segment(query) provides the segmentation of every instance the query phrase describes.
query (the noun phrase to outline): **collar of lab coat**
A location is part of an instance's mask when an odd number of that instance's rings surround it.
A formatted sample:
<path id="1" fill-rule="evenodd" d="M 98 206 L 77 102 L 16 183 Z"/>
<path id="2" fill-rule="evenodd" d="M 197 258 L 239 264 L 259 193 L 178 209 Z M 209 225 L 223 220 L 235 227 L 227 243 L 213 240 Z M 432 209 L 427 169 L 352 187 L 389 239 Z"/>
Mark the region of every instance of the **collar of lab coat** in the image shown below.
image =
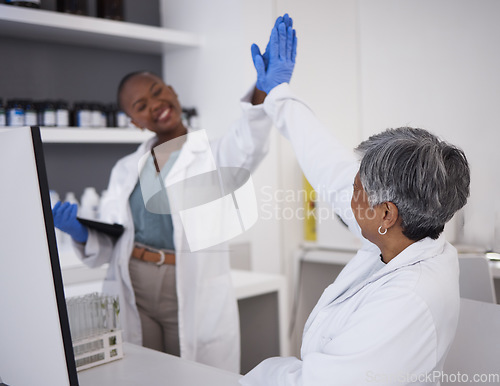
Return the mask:
<path id="1" fill-rule="evenodd" d="M 349 264 L 354 264 L 350 267 L 349 272 L 354 275 L 361 274 L 367 275 L 362 281 L 357 284 L 353 285 L 351 280 L 347 280 L 345 284 L 348 288 L 336 288 L 337 296 L 329 297 L 329 303 L 339 303 L 349 298 L 361 290 L 362 288 L 388 274 L 402 268 L 416 264 L 420 262 L 434 257 L 443 253 L 445 247 L 446 241 L 442 234 L 438 239 L 434 240 L 428 237 L 414 243 L 409 246 L 383 267 L 371 274 L 374 264 L 380 264 L 379 260 L 380 256 L 378 248 L 373 245 L 370 247 L 362 248 Z"/>
<path id="2" fill-rule="evenodd" d="M 206 134 L 205 130 L 194 130 L 188 127 L 187 132 L 187 140 L 184 145 L 181 151 L 185 151 L 186 148 L 190 152 L 194 152 L 194 153 L 206 151 L 209 144 L 208 138 Z M 141 144 L 136 152 L 140 158 L 145 152 L 150 151 L 156 141 L 157 137 L 154 136 Z"/>
<path id="3" fill-rule="evenodd" d="M 194 160 L 198 154 L 208 152 L 210 149 L 210 145 L 208 137 L 205 130 L 195 130 L 197 131 L 190 130 L 187 135 L 187 139 L 183 146 L 177 159 L 166 178 L 166 185 L 170 185 L 186 178 L 187 176 L 187 168 Z M 216 169 L 215 160 L 211 152 L 208 156 L 208 171 Z"/>
<path id="4" fill-rule="evenodd" d="M 209 141 L 205 130 L 195 130 L 188 128 L 187 138 L 181 149 L 178 159 L 181 159 L 181 162 L 177 162 L 185 167 L 191 163 L 197 153 L 205 152 L 209 147 Z M 138 159 L 147 152 L 151 150 L 156 140 L 156 137 L 153 137 L 142 144 L 138 149 L 136 153 L 138 154 Z M 173 167 L 170 173 L 175 173 L 175 169 Z"/>
<path id="5" fill-rule="evenodd" d="M 188 127 L 188 138 L 182 148 L 177 161 L 168 176 L 176 174 L 179 175 L 194 159 L 197 153 L 206 151 L 209 147 L 209 142 L 205 130 L 193 130 Z M 131 193 L 137 182 L 139 173 L 139 161 L 144 154 L 150 151 L 156 141 L 156 135 L 141 144 L 136 151 L 127 157 L 124 161 L 128 171 L 126 181 L 126 186 L 123 187 L 125 190 L 127 196 Z M 179 178 L 183 178 L 180 174 Z"/>

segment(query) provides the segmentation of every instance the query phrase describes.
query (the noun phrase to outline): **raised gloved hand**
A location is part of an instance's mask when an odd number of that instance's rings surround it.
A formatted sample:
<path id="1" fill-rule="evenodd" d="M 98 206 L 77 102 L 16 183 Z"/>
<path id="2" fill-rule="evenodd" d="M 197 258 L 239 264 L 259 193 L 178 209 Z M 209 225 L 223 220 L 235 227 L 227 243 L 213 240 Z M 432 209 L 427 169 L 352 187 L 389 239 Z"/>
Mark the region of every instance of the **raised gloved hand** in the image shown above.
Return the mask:
<path id="1" fill-rule="evenodd" d="M 78 208 L 77 204 L 71 204 L 68 202 L 61 203 L 59 200 L 55 205 L 52 210 L 54 222 L 55 227 L 68 234 L 76 241 L 81 243 L 85 243 L 88 238 L 88 229 L 80 223 L 77 219 L 77 214 Z"/>
<path id="2" fill-rule="evenodd" d="M 266 49 L 266 52 L 262 55 L 259 48 L 256 44 L 252 45 L 251 50 L 254 63 L 257 73 L 257 88 L 268 93 L 276 86 L 282 83 L 288 83 L 291 78 L 295 64 L 297 40 L 295 31 L 292 27 L 293 21 L 286 13 L 284 16 L 277 19 L 275 25 L 272 30 L 270 40 Z"/>
<path id="3" fill-rule="evenodd" d="M 264 62 L 265 67 L 266 71 L 268 66 L 269 61 L 270 41 L 269 41 L 266 47 L 264 54 L 261 54 L 260 50 L 257 44 L 252 44 L 251 48 L 252 56 L 253 61 L 254 59 L 254 65 L 255 63 L 255 57 L 257 56 L 261 56 Z M 275 24 L 273 28 L 278 28 L 279 25 L 283 22 L 284 22 L 286 27 L 293 27 L 293 21 L 291 17 L 290 18 L 288 14 L 283 15 L 285 16 L 280 16 L 276 19 Z"/>

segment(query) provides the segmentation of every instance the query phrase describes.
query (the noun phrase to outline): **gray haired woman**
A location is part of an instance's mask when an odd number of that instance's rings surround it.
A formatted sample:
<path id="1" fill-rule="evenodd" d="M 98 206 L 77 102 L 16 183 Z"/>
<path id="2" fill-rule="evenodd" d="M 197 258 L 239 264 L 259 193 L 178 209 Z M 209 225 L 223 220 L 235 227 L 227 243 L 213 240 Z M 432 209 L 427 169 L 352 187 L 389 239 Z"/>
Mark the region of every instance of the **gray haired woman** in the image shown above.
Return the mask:
<path id="1" fill-rule="evenodd" d="M 457 251 L 442 235 L 445 223 L 465 204 L 469 193 L 470 175 L 468 163 L 463 152 L 426 131 L 407 127 L 387 130 L 361 143 L 355 153 L 345 150 L 318 121 L 309 108 L 291 92 L 288 84 L 284 83 L 272 89 L 264 103 L 264 108 L 283 135 L 289 139 L 307 179 L 321 196 L 329 199 L 335 211 L 363 241 L 361 248 L 336 279 L 324 292 L 309 317 L 304 328 L 300 360 L 294 357 L 266 359 L 239 381 L 245 385 L 314 385 L 415 384 L 438 385 L 444 362 L 456 330 L 459 312 L 458 262 Z"/>
<path id="2" fill-rule="evenodd" d="M 352 385 L 375 384 L 388 385 L 413 384 L 438 385 L 444 362 L 456 330 L 459 312 L 458 262 L 457 251 L 442 235 L 445 223 L 465 204 L 469 193 L 470 175 L 468 163 L 462 151 L 422 129 L 404 128 L 387 130 L 364 141 L 356 149 L 361 161 L 353 153 L 348 151 L 324 128 L 304 102 L 292 93 L 286 82 L 269 89 L 263 108 L 284 136 L 289 139 L 300 165 L 308 180 L 320 195 L 330 201 L 335 211 L 363 241 L 361 248 L 336 279 L 324 292 L 307 320 L 304 330 L 300 359 L 294 357 L 266 359 L 239 381 L 245 385 Z M 279 59 L 270 58 L 266 72 L 258 71 L 259 78 L 290 64 L 292 56 L 280 52 Z M 283 28 L 279 31 L 280 47 L 287 49 L 286 36 L 294 32 Z"/>

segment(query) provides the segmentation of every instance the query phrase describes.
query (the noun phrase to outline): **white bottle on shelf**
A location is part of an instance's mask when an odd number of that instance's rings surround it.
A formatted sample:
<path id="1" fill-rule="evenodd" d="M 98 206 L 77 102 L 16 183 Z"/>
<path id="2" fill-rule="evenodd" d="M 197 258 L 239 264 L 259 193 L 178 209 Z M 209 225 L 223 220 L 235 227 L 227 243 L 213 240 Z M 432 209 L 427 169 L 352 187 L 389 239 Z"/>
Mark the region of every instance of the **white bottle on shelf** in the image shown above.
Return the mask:
<path id="1" fill-rule="evenodd" d="M 102 218 L 102 213 L 103 213 L 102 209 L 103 203 L 104 205 L 106 201 L 107 191 L 105 188 L 101 193 L 101 196 L 99 204 L 98 213 L 98 219 L 102 220 L 106 220 Z"/>
<path id="2" fill-rule="evenodd" d="M 98 217 L 100 198 L 94 187 L 85 188 L 81 198 L 81 205 L 79 209 L 79 216 L 86 219 L 97 220 L 99 216 Z"/>
<path id="3" fill-rule="evenodd" d="M 64 202 L 70 202 L 68 203 L 75 204 L 73 203 L 79 204 L 77 199 L 76 198 L 76 194 L 75 196 L 74 192 L 67 192 L 65 196 Z"/>

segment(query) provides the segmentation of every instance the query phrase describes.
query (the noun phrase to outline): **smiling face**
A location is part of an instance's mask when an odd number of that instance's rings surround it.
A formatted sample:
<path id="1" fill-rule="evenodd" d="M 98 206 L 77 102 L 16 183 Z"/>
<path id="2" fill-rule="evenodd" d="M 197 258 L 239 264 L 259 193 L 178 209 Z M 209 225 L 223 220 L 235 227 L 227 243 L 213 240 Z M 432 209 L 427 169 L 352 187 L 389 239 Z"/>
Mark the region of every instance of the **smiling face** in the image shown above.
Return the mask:
<path id="1" fill-rule="evenodd" d="M 156 76 L 148 73 L 141 73 L 135 75 L 126 81 L 121 90 L 120 97 L 120 103 L 122 108 L 136 126 L 140 128 L 145 128 L 157 134 L 160 142 L 164 142 L 170 139 L 186 134 L 186 129 L 182 123 L 182 109 L 176 94 L 173 89 Z"/>

